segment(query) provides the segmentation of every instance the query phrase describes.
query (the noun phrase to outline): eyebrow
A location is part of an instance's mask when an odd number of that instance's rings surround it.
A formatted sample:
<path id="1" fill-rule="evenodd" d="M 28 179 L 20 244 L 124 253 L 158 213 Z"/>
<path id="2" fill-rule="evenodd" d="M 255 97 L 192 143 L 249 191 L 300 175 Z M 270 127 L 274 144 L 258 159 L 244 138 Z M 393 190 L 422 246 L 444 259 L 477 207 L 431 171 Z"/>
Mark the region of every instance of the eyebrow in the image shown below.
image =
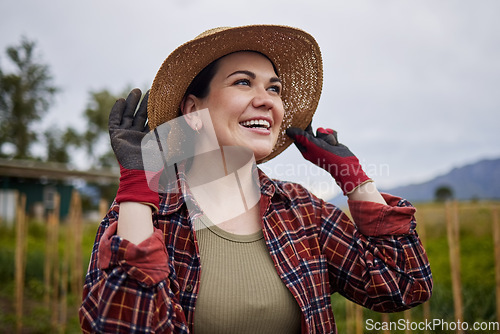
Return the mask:
<path id="1" fill-rule="evenodd" d="M 239 74 L 243 74 L 248 76 L 253 79 L 257 78 L 256 77 L 256 74 L 250 71 L 246 70 L 238 70 L 228 75 L 227 78 L 231 77 L 231 76 Z M 271 77 L 269 81 L 273 83 L 276 82 L 282 83 L 281 82 L 281 80 L 277 77 Z"/>

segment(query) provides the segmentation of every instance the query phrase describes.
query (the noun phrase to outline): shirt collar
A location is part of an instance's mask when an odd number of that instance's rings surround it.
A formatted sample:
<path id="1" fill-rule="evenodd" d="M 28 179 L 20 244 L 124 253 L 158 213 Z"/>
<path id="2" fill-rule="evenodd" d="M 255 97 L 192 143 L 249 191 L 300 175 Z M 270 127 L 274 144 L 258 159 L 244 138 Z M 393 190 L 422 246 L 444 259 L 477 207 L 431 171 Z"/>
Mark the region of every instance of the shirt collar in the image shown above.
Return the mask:
<path id="1" fill-rule="evenodd" d="M 170 177 L 165 188 L 166 189 L 160 199 L 160 207 L 158 213 L 162 215 L 169 215 L 179 210 L 183 205 L 189 201 L 194 201 L 194 197 L 190 191 L 186 180 L 186 176 L 182 168 L 180 168 L 175 165 L 175 173 L 173 168 L 170 174 L 176 177 Z M 276 194 L 283 194 L 282 188 L 277 185 L 276 181 L 268 177 L 261 169 L 257 168 L 259 178 L 261 195 L 272 197 Z"/>
<path id="2" fill-rule="evenodd" d="M 164 215 L 168 215 L 173 213 L 177 211 L 188 201 L 193 200 L 192 195 L 187 184 L 186 177 L 183 168 L 178 168 L 180 167 L 176 164 L 166 173 L 163 175 L 170 175 L 166 178 L 165 185 L 166 183 L 165 190 L 160 198 L 160 207 L 158 213 Z"/>

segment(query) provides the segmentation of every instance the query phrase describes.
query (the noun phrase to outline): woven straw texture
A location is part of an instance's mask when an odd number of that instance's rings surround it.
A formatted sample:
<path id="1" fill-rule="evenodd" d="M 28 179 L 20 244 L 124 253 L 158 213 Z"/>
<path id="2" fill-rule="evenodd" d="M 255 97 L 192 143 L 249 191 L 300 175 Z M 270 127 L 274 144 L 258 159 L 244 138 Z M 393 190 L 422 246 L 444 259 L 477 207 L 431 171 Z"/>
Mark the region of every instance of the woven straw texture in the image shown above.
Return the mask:
<path id="1" fill-rule="evenodd" d="M 261 163 L 270 160 L 279 154 L 291 144 L 292 140 L 286 135 L 285 130 L 289 127 L 298 127 L 304 129 L 311 121 L 318 104 L 322 89 L 323 71 L 321 54 L 318 44 L 311 35 L 299 29 L 285 26 L 267 25 L 253 25 L 233 28 L 224 27 L 209 30 L 174 50 L 165 60 L 158 71 L 151 87 L 148 105 L 148 114 L 150 130 L 179 116 L 179 106 L 187 88 L 196 75 L 206 66 L 219 58 L 231 53 L 239 51 L 256 51 L 265 55 L 274 63 L 283 85 L 282 98 L 285 111 L 285 115 L 277 142 L 271 154 L 264 159 L 256 162 Z M 169 142 L 170 150 L 173 143 Z"/>

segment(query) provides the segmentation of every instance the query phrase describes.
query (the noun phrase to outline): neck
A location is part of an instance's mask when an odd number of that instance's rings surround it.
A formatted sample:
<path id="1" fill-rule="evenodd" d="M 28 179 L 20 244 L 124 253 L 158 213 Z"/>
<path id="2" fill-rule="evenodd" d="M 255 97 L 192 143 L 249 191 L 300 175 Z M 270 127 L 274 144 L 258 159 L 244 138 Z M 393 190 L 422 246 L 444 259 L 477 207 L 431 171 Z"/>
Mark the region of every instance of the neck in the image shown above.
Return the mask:
<path id="1" fill-rule="evenodd" d="M 258 204 L 260 197 L 260 191 L 257 177 L 255 173 L 253 155 L 244 149 L 232 147 L 222 147 L 218 150 L 195 156 L 190 169 L 186 176 L 189 187 L 197 203 L 214 224 L 219 224 L 230 222 L 236 219 L 241 219 L 247 215 L 258 218 Z"/>

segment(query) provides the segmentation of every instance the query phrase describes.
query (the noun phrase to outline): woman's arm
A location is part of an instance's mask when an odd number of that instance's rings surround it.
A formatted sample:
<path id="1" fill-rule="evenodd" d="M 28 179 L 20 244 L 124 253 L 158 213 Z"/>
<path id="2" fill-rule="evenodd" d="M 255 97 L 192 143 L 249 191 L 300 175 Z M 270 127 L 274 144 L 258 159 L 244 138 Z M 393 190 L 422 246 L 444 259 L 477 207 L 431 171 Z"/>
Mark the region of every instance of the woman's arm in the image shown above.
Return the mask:
<path id="1" fill-rule="evenodd" d="M 109 119 L 109 128 L 111 144 L 120 166 L 120 181 L 115 202 L 110 210 L 99 226 L 85 283 L 83 301 L 79 311 L 81 327 L 84 333 L 133 332 L 188 333 L 186 319 L 177 296 L 173 291 L 178 283 L 170 278 L 169 258 L 167 253 L 163 231 L 154 229 L 152 211 L 159 208 L 159 195 L 152 183 L 161 170 L 146 173 L 143 160 L 145 136 L 150 132 L 146 124 L 147 112 L 147 93 L 136 112 L 141 96 L 140 90 L 134 89 L 125 100 L 120 98 L 112 108 Z M 155 139 L 151 145 L 145 147 L 154 149 Z M 145 156 L 157 157 L 147 151 Z"/>
<path id="2" fill-rule="evenodd" d="M 152 210 L 151 206 L 135 202 L 122 202 L 120 205 L 120 214 L 118 220 L 117 235 L 135 244 L 139 244 L 148 238 L 153 234 L 154 230 L 152 218 Z"/>
<path id="3" fill-rule="evenodd" d="M 151 332 L 164 333 L 189 333 L 188 326 L 183 309 L 175 292 L 176 282 L 170 278 L 169 260 L 166 250 L 163 231 L 156 229 L 151 236 L 137 245 L 116 234 L 119 217 L 118 211 L 122 209 L 115 201 L 110 210 L 99 226 L 84 286 L 82 303 L 79 310 L 81 330 L 85 333 Z"/>
<path id="4" fill-rule="evenodd" d="M 376 187 L 375 182 L 367 182 L 360 185 L 352 192 L 348 196 L 349 200 L 354 201 L 366 201 L 383 204 L 387 204 L 385 200 Z"/>
<path id="5" fill-rule="evenodd" d="M 294 139 L 296 145 L 306 159 L 329 172 L 349 199 L 348 203 L 353 219 L 350 219 L 338 209 L 327 203 L 319 204 L 321 213 L 318 219 L 320 225 L 319 242 L 328 261 L 331 289 L 364 306 L 382 312 L 393 312 L 403 310 L 423 302 L 430 298 L 432 287 L 432 277 L 428 260 L 424 249 L 415 231 L 416 222 L 414 216 L 415 209 L 408 202 L 389 195 L 381 195 L 372 181 L 364 172 L 356 156 L 345 146 L 338 142 L 336 131 L 319 128 L 315 136 L 309 126 L 305 131 L 297 128 L 287 129 L 287 134 Z"/>

